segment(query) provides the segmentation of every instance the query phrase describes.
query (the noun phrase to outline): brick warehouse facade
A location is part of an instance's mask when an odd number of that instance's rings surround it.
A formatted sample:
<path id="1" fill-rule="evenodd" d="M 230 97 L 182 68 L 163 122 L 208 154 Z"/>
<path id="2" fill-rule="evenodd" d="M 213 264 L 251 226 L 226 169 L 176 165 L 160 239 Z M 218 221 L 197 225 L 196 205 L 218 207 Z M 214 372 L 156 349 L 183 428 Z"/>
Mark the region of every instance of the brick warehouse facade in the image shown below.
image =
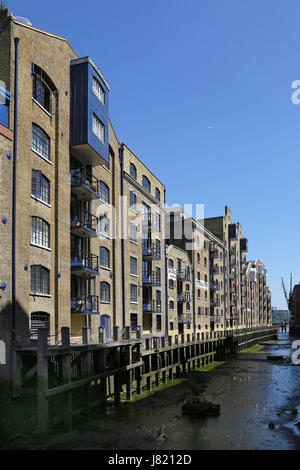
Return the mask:
<path id="1" fill-rule="evenodd" d="M 188 219 L 192 244 L 187 245 L 184 237 L 179 240 L 164 232 L 167 226 L 174 227 L 175 221 L 181 225 L 186 218 L 182 211 L 175 211 L 175 215 L 165 208 L 166 187 L 124 143 L 119 142 L 109 118 L 109 86 L 96 64 L 88 57 L 80 58 L 65 39 L 16 20 L 7 9 L 0 12 L 0 199 L 1 205 L 0 338 L 6 349 L 6 367 L 0 367 L 0 379 L 9 375 L 11 342 L 24 346 L 36 340 L 36 327 L 49 326 L 50 342 L 59 342 L 61 327 L 70 326 L 72 342 L 80 342 L 83 327 L 90 327 L 92 340 L 97 342 L 99 326 L 103 327 L 109 340 L 114 327 L 141 326 L 145 337 L 173 335 L 184 332 L 207 334 L 213 331 L 271 324 L 271 299 L 266 283 L 266 270 L 260 261 L 246 261 L 247 239 L 243 238 L 241 224 L 232 222 L 230 209 L 225 207 L 225 216 L 203 220 Z"/>

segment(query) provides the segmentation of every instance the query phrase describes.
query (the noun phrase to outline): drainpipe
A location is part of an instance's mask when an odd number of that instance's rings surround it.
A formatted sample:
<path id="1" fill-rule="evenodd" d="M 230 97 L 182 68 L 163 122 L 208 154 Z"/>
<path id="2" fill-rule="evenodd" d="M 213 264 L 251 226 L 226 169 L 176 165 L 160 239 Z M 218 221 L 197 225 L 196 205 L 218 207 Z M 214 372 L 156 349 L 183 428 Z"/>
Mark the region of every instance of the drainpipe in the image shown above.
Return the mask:
<path id="1" fill-rule="evenodd" d="M 18 125 L 18 66 L 19 46 L 20 38 L 14 38 L 15 46 L 15 63 L 14 86 L 14 132 L 13 153 L 14 157 L 13 162 L 13 187 L 12 212 L 13 210 L 12 219 L 12 342 L 16 341 L 16 211 L 17 169 L 17 147 Z"/>
<path id="2" fill-rule="evenodd" d="M 166 247 L 166 243 L 164 240 L 164 247 L 165 267 L 165 313 L 166 311 L 165 320 L 165 336 L 168 337 L 168 330 L 169 332 L 168 323 L 168 266 L 167 261 L 168 263 L 167 256 Z"/>
<path id="3" fill-rule="evenodd" d="M 121 169 L 121 209 L 120 207 L 121 213 L 121 252 L 122 274 L 122 300 L 123 322 L 123 329 L 125 329 L 126 323 L 125 299 L 125 254 L 124 231 L 124 203 L 123 199 L 124 195 L 124 149 L 122 145 L 119 149 L 119 157 Z"/>

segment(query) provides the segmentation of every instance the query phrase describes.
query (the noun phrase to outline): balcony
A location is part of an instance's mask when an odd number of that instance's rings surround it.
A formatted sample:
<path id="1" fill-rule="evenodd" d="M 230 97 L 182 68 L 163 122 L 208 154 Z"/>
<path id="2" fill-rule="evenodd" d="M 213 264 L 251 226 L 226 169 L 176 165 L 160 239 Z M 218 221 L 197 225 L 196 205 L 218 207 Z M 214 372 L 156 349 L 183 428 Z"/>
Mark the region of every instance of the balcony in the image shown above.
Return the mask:
<path id="1" fill-rule="evenodd" d="M 215 282 L 216 283 L 210 283 L 210 290 L 214 291 L 218 291 L 220 290 L 220 286 L 219 284 Z"/>
<path id="2" fill-rule="evenodd" d="M 142 248 L 143 257 L 147 259 L 148 258 L 161 259 L 161 247 L 152 242 L 150 242 L 147 240 L 145 241 L 143 241 Z"/>
<path id="3" fill-rule="evenodd" d="M 90 275 L 94 276 L 99 274 L 99 257 L 91 253 L 85 254 L 87 255 L 73 256 L 71 258 L 71 270 L 72 274 L 79 275 Z"/>
<path id="4" fill-rule="evenodd" d="M 190 302 L 190 292 L 182 292 L 177 294 L 177 298 L 178 302 Z"/>
<path id="5" fill-rule="evenodd" d="M 183 281 L 190 281 L 190 271 L 187 269 L 183 269 L 185 270 L 181 270 L 177 272 L 177 276 L 178 280 Z"/>
<path id="6" fill-rule="evenodd" d="M 209 253 L 210 257 L 211 258 L 213 259 L 214 258 L 218 259 L 219 258 L 219 254 L 217 250 L 215 248 L 211 248 Z"/>
<path id="7" fill-rule="evenodd" d="M 92 173 L 85 168 L 75 169 L 71 170 L 71 189 L 72 193 L 76 195 L 79 200 L 100 199 L 100 189 L 99 180 L 92 176 Z"/>
<path id="8" fill-rule="evenodd" d="M 143 303 L 143 310 L 144 312 L 155 313 L 161 313 L 162 309 L 161 308 L 161 301 L 152 300 L 147 303 Z"/>
<path id="9" fill-rule="evenodd" d="M 179 314 L 178 317 L 178 323 L 191 323 L 192 321 L 192 314 Z"/>
<path id="10" fill-rule="evenodd" d="M 99 309 L 99 297 L 94 295 L 78 295 L 72 299 L 71 302 L 71 313 L 74 314 L 100 314 Z"/>
<path id="11" fill-rule="evenodd" d="M 161 284 L 161 274 L 154 271 L 152 272 L 144 271 L 143 274 L 143 284 L 160 286 Z"/>
<path id="12" fill-rule="evenodd" d="M 82 213 L 71 217 L 71 231 L 75 234 L 81 237 L 97 237 L 97 232 L 98 218 L 87 211 L 83 211 Z"/>

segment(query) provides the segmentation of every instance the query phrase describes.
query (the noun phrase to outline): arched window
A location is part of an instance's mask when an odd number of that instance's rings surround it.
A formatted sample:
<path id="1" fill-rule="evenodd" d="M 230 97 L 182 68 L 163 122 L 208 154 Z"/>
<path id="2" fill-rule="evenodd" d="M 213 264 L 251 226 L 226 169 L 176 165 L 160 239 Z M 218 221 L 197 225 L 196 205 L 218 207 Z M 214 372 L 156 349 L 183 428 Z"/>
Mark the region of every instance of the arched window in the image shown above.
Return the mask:
<path id="1" fill-rule="evenodd" d="M 189 311 L 190 311 L 190 303 L 186 303 L 186 310 Z"/>
<path id="2" fill-rule="evenodd" d="M 201 296 L 201 291 L 199 288 L 197 291 L 198 298 L 202 297 Z"/>
<path id="3" fill-rule="evenodd" d="M 170 310 L 174 310 L 174 301 L 172 300 L 169 301 L 169 306 Z"/>
<path id="4" fill-rule="evenodd" d="M 30 339 L 33 340 L 37 340 L 38 338 L 38 328 L 45 327 L 43 328 L 48 328 L 49 331 L 50 329 L 50 316 L 48 313 L 44 312 L 32 312 L 30 316 Z"/>
<path id="5" fill-rule="evenodd" d="M 109 268 L 110 266 L 110 253 L 108 249 L 104 247 L 100 247 L 100 266 L 103 267 Z"/>
<path id="6" fill-rule="evenodd" d="M 40 127 L 33 123 L 32 126 L 32 150 L 33 150 L 45 159 L 50 161 L 50 139 L 49 137 Z"/>
<path id="7" fill-rule="evenodd" d="M 149 193 L 151 190 L 151 185 L 149 179 L 144 175 L 143 174 L 142 180 L 142 184 L 143 188 L 147 190 Z"/>
<path id="8" fill-rule="evenodd" d="M 102 181 L 100 181 L 100 188 L 99 195 L 101 200 L 107 203 L 109 203 L 109 189 L 107 185 Z"/>
<path id="9" fill-rule="evenodd" d="M 186 284 L 186 291 L 190 291 L 190 288 L 189 284 Z"/>
<path id="10" fill-rule="evenodd" d="M 110 231 L 110 225 L 109 220 L 106 214 L 102 214 L 100 217 L 100 221 L 99 228 L 100 233 L 108 237 L 109 237 Z"/>
<path id="11" fill-rule="evenodd" d="M 200 280 L 200 272 L 197 272 L 197 280 Z"/>
<path id="12" fill-rule="evenodd" d="M 172 259 L 169 259 L 168 264 L 170 268 L 173 268 L 174 264 L 174 263 Z"/>
<path id="13" fill-rule="evenodd" d="M 50 204 L 50 183 L 48 179 L 44 176 L 40 170 L 36 170 L 32 169 L 32 185 L 31 194 L 36 198 L 48 204 Z"/>
<path id="14" fill-rule="evenodd" d="M 132 163 L 130 163 L 130 176 L 134 179 L 136 180 L 137 178 L 137 171 L 135 165 Z"/>
<path id="15" fill-rule="evenodd" d="M 33 84 L 33 97 L 44 109 L 50 113 L 52 112 L 52 103 L 51 96 L 54 91 L 56 91 L 56 87 L 48 75 L 37 65 L 33 64 L 32 68 Z"/>
<path id="16" fill-rule="evenodd" d="M 134 211 L 138 210 L 137 209 L 136 204 L 137 206 L 137 196 L 135 192 L 134 191 L 130 191 L 130 208 Z"/>
<path id="17" fill-rule="evenodd" d="M 207 275 L 205 273 L 204 279 L 206 283 L 207 281 Z"/>
<path id="18" fill-rule="evenodd" d="M 208 258 L 204 257 L 204 266 L 207 266 L 207 259 Z"/>
<path id="19" fill-rule="evenodd" d="M 110 286 L 106 281 L 105 283 L 104 281 L 100 283 L 100 301 L 103 302 L 110 302 Z"/>
<path id="20" fill-rule="evenodd" d="M 31 265 L 30 276 L 30 289 L 31 293 L 36 294 L 40 294 L 49 295 L 50 293 L 50 273 L 48 269 L 41 265 Z"/>
<path id="21" fill-rule="evenodd" d="M 173 289 L 174 287 L 174 280 L 170 279 L 169 280 L 169 288 Z"/>
<path id="22" fill-rule="evenodd" d="M 201 254 L 197 253 L 197 262 L 200 263 L 200 255 Z"/>
<path id="23" fill-rule="evenodd" d="M 155 190 L 155 197 L 157 201 L 160 201 L 160 191 L 157 187 Z"/>
<path id="24" fill-rule="evenodd" d="M 32 217 L 31 232 L 31 243 L 34 245 L 45 248 L 50 248 L 50 226 L 47 222 L 42 219 L 38 217 Z"/>

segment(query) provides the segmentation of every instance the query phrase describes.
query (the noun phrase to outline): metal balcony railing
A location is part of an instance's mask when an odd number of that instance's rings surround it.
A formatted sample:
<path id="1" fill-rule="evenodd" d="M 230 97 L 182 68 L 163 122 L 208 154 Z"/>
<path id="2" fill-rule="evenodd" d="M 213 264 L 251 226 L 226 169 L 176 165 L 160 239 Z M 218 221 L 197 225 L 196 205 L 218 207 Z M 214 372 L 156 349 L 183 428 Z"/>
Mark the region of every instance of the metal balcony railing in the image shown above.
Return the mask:
<path id="1" fill-rule="evenodd" d="M 98 218 L 89 212 L 87 211 L 83 211 L 80 213 L 72 216 L 71 219 L 71 228 L 73 229 L 88 230 L 92 231 L 96 233 L 98 224 Z"/>
<path id="2" fill-rule="evenodd" d="M 100 184 L 99 180 L 92 175 L 92 172 L 89 171 L 85 168 L 78 168 L 80 169 L 75 169 L 71 170 L 71 186 L 73 187 L 82 186 L 93 192 L 100 198 Z"/>
<path id="3" fill-rule="evenodd" d="M 177 298 L 178 302 L 190 302 L 190 292 L 182 292 L 177 294 Z"/>
<path id="4" fill-rule="evenodd" d="M 179 314 L 178 317 L 178 323 L 191 323 L 192 321 L 192 314 Z"/>
<path id="5" fill-rule="evenodd" d="M 98 256 L 91 253 L 87 253 L 87 254 L 76 255 L 72 255 L 71 260 L 71 268 L 77 269 L 79 268 L 91 270 L 97 272 L 99 271 L 99 258 Z"/>
<path id="6" fill-rule="evenodd" d="M 219 254 L 217 250 L 215 248 L 211 248 L 209 252 L 210 258 L 219 258 Z"/>
<path id="7" fill-rule="evenodd" d="M 79 294 L 71 300 L 71 313 L 81 313 L 85 314 L 92 313 L 99 313 L 99 297 L 94 295 L 83 295 Z"/>
<path id="8" fill-rule="evenodd" d="M 215 282 L 216 283 L 210 283 L 210 290 L 214 290 L 219 291 L 220 289 L 220 284 L 219 284 Z"/>
<path id="9" fill-rule="evenodd" d="M 143 311 L 153 313 L 161 313 L 162 310 L 161 305 L 161 301 L 153 300 L 150 301 L 146 303 L 143 303 Z"/>
<path id="10" fill-rule="evenodd" d="M 142 245 L 143 255 L 143 256 L 148 257 L 154 257 L 158 259 L 162 258 L 161 257 L 161 247 L 154 243 L 147 240 L 145 240 Z"/>
<path id="11" fill-rule="evenodd" d="M 185 270 L 181 270 L 177 272 L 177 278 L 182 281 L 190 281 L 190 271 L 187 269 L 183 269 Z"/>
<path id="12" fill-rule="evenodd" d="M 146 284 L 161 285 L 161 273 L 158 273 L 154 271 L 153 272 L 143 271 L 143 283 Z"/>

